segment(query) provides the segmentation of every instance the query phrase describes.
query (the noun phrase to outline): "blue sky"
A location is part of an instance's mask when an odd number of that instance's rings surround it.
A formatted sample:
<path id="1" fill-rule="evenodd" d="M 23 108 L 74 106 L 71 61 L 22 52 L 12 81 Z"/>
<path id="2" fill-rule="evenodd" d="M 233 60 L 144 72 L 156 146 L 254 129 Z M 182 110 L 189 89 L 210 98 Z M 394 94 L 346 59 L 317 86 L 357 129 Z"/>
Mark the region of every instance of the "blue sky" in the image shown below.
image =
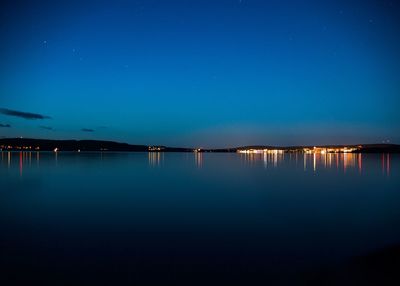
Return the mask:
<path id="1" fill-rule="evenodd" d="M 254 0 L 230 1 L 2 1 L 0 12 L 0 108 L 43 115 L 52 118 L 34 119 L 0 113 L 0 127 L 0 137 L 17 136 L 62 139 L 105 139 L 132 143 L 214 147 L 254 144 L 307 144 L 381 142 L 385 140 L 400 143 L 399 93 L 400 89 L 400 4 L 395 1 L 258 1 Z"/>

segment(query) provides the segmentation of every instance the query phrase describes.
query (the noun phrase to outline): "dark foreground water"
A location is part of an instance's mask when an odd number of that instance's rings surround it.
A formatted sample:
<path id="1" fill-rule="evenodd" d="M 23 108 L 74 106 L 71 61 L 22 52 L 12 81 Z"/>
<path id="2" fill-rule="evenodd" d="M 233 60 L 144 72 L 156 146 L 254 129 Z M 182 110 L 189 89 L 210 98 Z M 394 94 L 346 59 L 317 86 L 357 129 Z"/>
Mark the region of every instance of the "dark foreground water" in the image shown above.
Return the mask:
<path id="1" fill-rule="evenodd" d="M 400 229 L 400 156 L 383 154 L 343 155 L 265 155 L 162 153 L 18 153 L 0 152 L 0 285 L 45 283 L 55 285 L 227 285 L 292 285 L 313 283 L 319 285 L 390 284 L 399 285 Z"/>

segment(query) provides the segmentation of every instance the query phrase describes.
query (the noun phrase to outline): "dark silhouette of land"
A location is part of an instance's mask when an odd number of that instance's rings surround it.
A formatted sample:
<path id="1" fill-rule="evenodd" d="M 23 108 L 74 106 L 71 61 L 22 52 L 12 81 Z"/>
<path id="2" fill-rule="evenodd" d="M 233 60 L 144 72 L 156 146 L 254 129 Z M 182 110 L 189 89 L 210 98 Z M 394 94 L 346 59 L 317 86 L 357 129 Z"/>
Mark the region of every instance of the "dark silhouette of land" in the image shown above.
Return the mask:
<path id="1" fill-rule="evenodd" d="M 134 145 L 110 141 L 88 140 L 54 140 L 42 139 L 20 138 L 4 138 L 0 140 L 0 150 L 7 151 L 53 151 L 57 149 L 57 151 L 103 151 L 126 152 L 226 152 L 236 152 L 246 150 L 260 150 L 264 149 L 275 150 L 281 150 L 285 152 L 301 152 L 306 148 L 314 148 L 314 146 L 269 146 L 265 145 L 236 147 L 232 148 L 208 149 L 187 148 L 177 147 L 158 146 L 138 145 Z M 400 153 L 400 145 L 396 144 L 358 144 L 356 145 L 320 145 L 315 147 L 320 148 L 355 148 L 354 153 Z"/>

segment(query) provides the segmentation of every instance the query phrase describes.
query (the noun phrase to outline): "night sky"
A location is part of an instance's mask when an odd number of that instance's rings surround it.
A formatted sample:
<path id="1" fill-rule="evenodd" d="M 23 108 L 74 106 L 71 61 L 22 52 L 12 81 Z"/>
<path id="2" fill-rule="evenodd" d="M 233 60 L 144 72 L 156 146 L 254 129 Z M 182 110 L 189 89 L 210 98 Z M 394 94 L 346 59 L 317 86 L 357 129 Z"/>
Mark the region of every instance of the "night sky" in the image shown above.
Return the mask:
<path id="1" fill-rule="evenodd" d="M 346 0 L 336 1 L 228 0 L 170 1 L 166 0 L 116 1 L 0 1 L 0 136 L 63 139 L 100 139 L 120 141 L 136 144 L 162 144 L 172 146 L 216 147 L 255 144 L 328 144 L 400 142 L 400 1 L 358 1 Z"/>

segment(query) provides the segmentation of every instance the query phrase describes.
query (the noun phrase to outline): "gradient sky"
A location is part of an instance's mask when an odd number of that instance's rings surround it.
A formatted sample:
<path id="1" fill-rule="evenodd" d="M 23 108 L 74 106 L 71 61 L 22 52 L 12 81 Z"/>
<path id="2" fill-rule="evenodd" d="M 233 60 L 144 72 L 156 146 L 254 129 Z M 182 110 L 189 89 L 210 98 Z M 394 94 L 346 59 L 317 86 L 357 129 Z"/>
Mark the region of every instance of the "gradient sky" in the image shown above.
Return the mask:
<path id="1" fill-rule="evenodd" d="M 62 139 L 106 139 L 141 144 L 211 147 L 257 144 L 292 144 L 367 143 L 387 141 L 400 144 L 400 3 L 395 1 L 356 1 L 348 0 L 336 1 L 228 0 L 170 1 L 166 0 L 116 1 L 0 1 L 0 109 L 0 137 L 15 136 Z M 13 111 L 33 113 L 44 117 L 34 118 Z"/>

